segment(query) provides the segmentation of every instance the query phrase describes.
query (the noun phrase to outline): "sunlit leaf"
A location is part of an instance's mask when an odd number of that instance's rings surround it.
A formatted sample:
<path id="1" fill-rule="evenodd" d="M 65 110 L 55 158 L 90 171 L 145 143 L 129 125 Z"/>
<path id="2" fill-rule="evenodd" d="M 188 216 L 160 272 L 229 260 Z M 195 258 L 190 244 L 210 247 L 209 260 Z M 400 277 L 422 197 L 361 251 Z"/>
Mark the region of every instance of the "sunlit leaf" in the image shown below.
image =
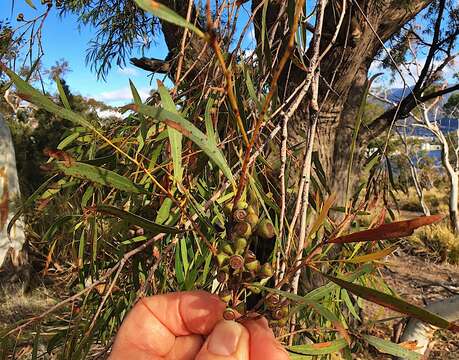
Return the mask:
<path id="1" fill-rule="evenodd" d="M 408 350 L 400 345 L 387 340 L 382 339 L 369 335 L 363 335 L 363 339 L 371 345 L 375 347 L 378 351 L 395 356 L 408 360 L 418 360 L 422 359 L 422 355 L 413 351 Z"/>
<path id="2" fill-rule="evenodd" d="M 427 310 L 407 302 L 394 296 L 381 292 L 377 290 L 359 285 L 324 274 L 321 274 L 341 287 L 366 300 L 398 312 L 428 323 L 440 328 L 447 329 L 457 332 L 459 332 L 459 326 Z"/>
<path id="3" fill-rule="evenodd" d="M 145 105 L 144 104 L 140 105 L 134 104 L 136 105 L 130 105 L 129 108 L 142 114 L 156 119 L 177 130 L 196 144 L 222 171 L 229 180 L 234 184 L 234 178 L 227 162 L 220 149 L 210 141 L 205 134 L 201 132 L 198 128 L 178 114 L 168 111 L 161 107 L 157 107 Z"/>
<path id="4" fill-rule="evenodd" d="M 143 192 L 143 189 L 133 183 L 127 178 L 107 169 L 80 162 L 75 162 L 70 166 L 63 162 L 55 162 L 56 168 L 67 176 L 71 176 L 91 181 L 102 185 L 111 187 L 131 193 L 139 193 Z"/>
<path id="5" fill-rule="evenodd" d="M 398 245 L 394 245 L 376 252 L 359 256 L 356 256 L 348 260 L 344 260 L 347 262 L 354 263 L 359 263 L 371 261 L 378 260 L 387 256 L 394 252 L 398 247 Z"/>
<path id="6" fill-rule="evenodd" d="M 36 10 L 36 8 L 32 1 L 33 0 L 25 0 L 28 5 L 35 10 Z"/>
<path id="7" fill-rule="evenodd" d="M 346 243 L 392 239 L 408 236 L 413 234 L 414 230 L 420 227 L 432 224 L 441 221 L 444 217 L 444 215 L 434 215 L 430 216 L 423 216 L 409 220 L 402 221 L 384 224 L 376 228 L 370 229 L 331 239 L 327 242 L 332 243 L 337 243 L 341 244 Z"/>
<path id="8" fill-rule="evenodd" d="M 154 15 L 161 19 L 181 27 L 187 28 L 192 31 L 201 38 L 205 38 L 205 34 L 193 24 L 189 22 L 178 14 L 164 5 L 154 0 L 135 0 L 138 6 L 146 11 L 150 12 Z"/>
<path id="9" fill-rule="evenodd" d="M 287 348 L 289 352 L 306 355 L 322 355 L 335 353 L 349 345 L 345 339 L 339 339 L 337 340 L 320 343 L 291 346 Z"/>
<path id="10" fill-rule="evenodd" d="M 63 87 L 62 84 L 61 79 L 60 81 L 59 77 L 56 77 L 55 80 L 56 82 L 59 95 L 62 102 L 62 103 L 67 110 L 71 110 L 71 108 L 68 100 Z"/>
<path id="11" fill-rule="evenodd" d="M 182 180 L 183 175 L 182 160 L 182 134 L 177 130 L 171 126 L 168 126 L 168 132 L 171 149 L 172 158 L 173 160 L 174 178 L 179 184 Z M 179 114 L 173 101 L 173 100 L 168 91 L 163 84 L 163 83 L 158 80 L 158 89 L 164 109 L 173 113 Z"/>

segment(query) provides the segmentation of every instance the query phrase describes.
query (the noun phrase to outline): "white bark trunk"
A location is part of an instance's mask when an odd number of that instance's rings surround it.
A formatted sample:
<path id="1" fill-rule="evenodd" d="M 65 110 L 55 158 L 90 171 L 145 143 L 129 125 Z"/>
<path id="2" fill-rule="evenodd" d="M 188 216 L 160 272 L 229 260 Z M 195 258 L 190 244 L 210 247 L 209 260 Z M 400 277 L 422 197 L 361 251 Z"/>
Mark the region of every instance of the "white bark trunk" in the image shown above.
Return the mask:
<path id="1" fill-rule="evenodd" d="M 9 128 L 3 119 L 0 114 L 0 268 L 3 263 L 9 249 L 13 248 L 13 257 L 17 256 L 25 243 L 24 223 L 22 219 L 17 220 L 11 231 L 11 239 L 8 238 L 7 230 L 7 226 L 14 214 L 14 205 L 20 197 L 20 191 L 17 172 L 14 148 Z"/>
<path id="2" fill-rule="evenodd" d="M 409 321 L 401 337 L 400 342 L 415 341 L 417 342 L 417 348 L 415 351 L 421 354 L 425 354 L 432 337 L 437 328 L 433 326 L 412 318 Z M 449 321 L 454 321 L 459 320 L 459 295 L 428 305 L 426 309 L 444 318 Z"/>
<path id="3" fill-rule="evenodd" d="M 429 216 L 430 216 L 430 211 L 425 201 L 424 194 L 423 190 L 419 181 L 419 180 L 416 167 L 411 159 L 407 156 L 408 161 L 410 166 L 411 175 L 415 186 L 415 189 L 419 199 L 421 207 L 422 207 L 424 215 Z"/>
<path id="4" fill-rule="evenodd" d="M 449 200 L 450 218 L 451 225 L 455 234 L 459 234 L 459 216 L 458 212 L 459 190 L 459 172 L 452 173 L 450 178 L 451 184 L 451 188 Z"/>

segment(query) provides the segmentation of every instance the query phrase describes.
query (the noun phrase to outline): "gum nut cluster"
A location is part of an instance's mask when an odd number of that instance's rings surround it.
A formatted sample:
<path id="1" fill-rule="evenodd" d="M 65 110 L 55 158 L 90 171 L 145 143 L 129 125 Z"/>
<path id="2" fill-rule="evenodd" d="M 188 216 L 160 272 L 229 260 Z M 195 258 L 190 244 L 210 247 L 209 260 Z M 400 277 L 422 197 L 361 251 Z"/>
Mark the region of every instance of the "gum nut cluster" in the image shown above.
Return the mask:
<path id="1" fill-rule="evenodd" d="M 275 230 L 271 221 L 265 218 L 260 220 L 259 215 L 255 207 L 250 205 L 244 201 L 239 201 L 233 210 L 232 203 L 226 204 L 224 208 L 225 215 L 228 217 L 228 221 L 231 225 L 230 229 L 227 233 L 225 241 L 220 242 L 216 258 L 218 266 L 217 281 L 221 284 L 220 297 L 223 301 L 229 304 L 233 301 L 233 290 L 237 290 L 242 283 L 248 291 L 257 294 L 261 292 L 261 286 L 266 284 L 273 274 L 273 268 L 269 262 L 261 264 L 254 253 L 249 248 L 249 244 L 256 239 L 259 241 L 274 241 L 275 237 Z M 279 300 L 277 306 L 267 306 L 270 311 L 272 320 L 277 321 L 282 321 L 286 316 L 289 306 Z M 228 308 L 225 318 L 231 318 L 231 308 Z"/>

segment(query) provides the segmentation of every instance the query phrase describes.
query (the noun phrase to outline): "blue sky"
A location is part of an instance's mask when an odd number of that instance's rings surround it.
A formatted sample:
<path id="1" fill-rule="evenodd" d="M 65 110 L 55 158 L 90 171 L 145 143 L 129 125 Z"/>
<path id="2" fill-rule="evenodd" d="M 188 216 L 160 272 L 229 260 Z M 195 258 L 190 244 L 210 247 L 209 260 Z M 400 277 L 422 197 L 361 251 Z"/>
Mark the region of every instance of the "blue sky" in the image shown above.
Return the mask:
<path id="1" fill-rule="evenodd" d="M 43 62 L 44 68 L 49 68 L 59 59 L 63 58 L 68 61 L 72 71 L 64 77 L 73 92 L 102 101 L 115 106 L 126 104 L 131 100 L 129 85 L 129 78 L 133 81 L 142 97 L 147 97 L 150 89 L 156 87 L 156 78 L 164 79 L 164 75 L 159 75 L 152 80 L 146 71 L 133 67 L 128 63 L 123 69 L 114 64 L 105 81 L 97 79 L 96 75 L 85 62 L 86 51 L 95 31 L 93 28 L 79 24 L 76 17 L 70 14 L 62 18 L 58 15 L 57 10 L 53 8 L 45 23 L 42 36 L 44 52 Z M 12 0 L 0 0 L 0 20 L 9 20 L 14 28 L 22 23 L 16 22 L 16 18 L 19 13 L 23 13 L 25 19 L 31 19 L 43 13 L 46 8 L 39 0 L 33 0 L 36 10 L 27 5 L 26 0 L 14 0 L 14 10 L 11 14 Z M 166 58 L 168 51 L 162 35 L 156 39 L 157 44 L 148 50 L 145 55 L 157 58 Z M 250 2 L 241 9 L 240 18 L 241 30 L 249 17 L 247 12 L 250 8 Z M 245 48 L 250 47 L 251 38 L 247 35 L 243 44 Z M 55 84 L 49 83 L 48 89 L 55 88 Z M 133 56 L 142 56 L 134 53 Z"/>
<path id="2" fill-rule="evenodd" d="M 72 72 L 66 75 L 66 80 L 73 92 L 77 93 L 103 101 L 111 105 L 118 106 L 130 102 L 131 98 L 129 86 L 129 79 L 133 80 L 143 99 L 147 96 L 150 90 L 156 86 L 156 81 L 147 76 L 149 73 L 129 65 L 122 69 L 114 64 L 106 80 L 98 80 L 96 76 L 85 62 L 86 52 L 89 42 L 92 38 L 95 30 L 88 26 L 79 25 L 75 16 L 70 15 L 60 18 L 56 10 L 52 9 L 43 29 L 43 45 L 45 53 L 43 60 L 44 68 L 52 66 L 59 59 L 64 58 L 69 62 Z M 40 4 L 40 0 L 32 0 L 37 9 L 35 10 L 26 4 L 26 0 L 14 0 L 15 6 L 12 14 L 11 7 L 13 0 L 0 0 L 0 20 L 9 19 L 14 28 L 20 24 L 15 21 L 18 14 L 23 12 L 25 19 L 30 19 L 44 12 L 45 6 Z M 156 40 L 157 45 L 146 51 L 146 56 L 158 58 L 165 58 L 167 54 L 167 48 L 163 39 L 160 35 Z M 380 85 L 394 87 L 401 87 L 403 83 L 400 77 L 396 75 L 394 83 L 390 83 L 388 74 L 387 73 L 377 81 Z M 241 8 L 238 26 L 240 32 L 249 17 L 250 1 Z M 249 31 L 244 39 L 243 48 L 253 48 L 253 31 Z M 380 72 L 375 63 L 370 72 Z M 451 78 L 453 74 L 445 74 L 447 78 Z M 141 56 L 139 53 L 132 56 Z M 410 80 L 405 72 L 405 77 Z M 158 78 L 164 78 L 160 74 Z M 55 86 L 53 83 L 48 86 Z"/>
<path id="3" fill-rule="evenodd" d="M 75 16 L 59 17 L 57 11 L 53 9 L 45 23 L 42 36 L 44 52 L 43 63 L 45 67 L 49 67 L 62 58 L 67 60 L 72 71 L 64 77 L 73 92 L 98 99 L 112 105 L 121 105 L 130 101 L 129 78 L 133 81 L 143 97 L 147 96 L 150 89 L 156 86 L 156 80 L 150 85 L 151 78 L 147 72 L 128 65 L 123 70 L 114 64 L 105 82 L 97 79 L 96 75 L 85 62 L 86 51 L 89 42 L 93 37 L 94 30 L 87 26 L 80 27 Z M 11 6 L 12 0 L 0 0 L 0 20 L 9 19 L 13 27 L 19 25 L 16 21 L 17 14 L 23 13 L 26 20 L 30 19 L 44 12 L 45 8 L 38 0 L 32 0 L 38 10 L 34 10 L 26 4 L 25 0 L 16 0 L 12 17 L 11 14 Z M 158 58 L 163 58 L 168 54 L 163 38 L 158 38 L 158 45 L 148 51 L 147 55 Z"/>

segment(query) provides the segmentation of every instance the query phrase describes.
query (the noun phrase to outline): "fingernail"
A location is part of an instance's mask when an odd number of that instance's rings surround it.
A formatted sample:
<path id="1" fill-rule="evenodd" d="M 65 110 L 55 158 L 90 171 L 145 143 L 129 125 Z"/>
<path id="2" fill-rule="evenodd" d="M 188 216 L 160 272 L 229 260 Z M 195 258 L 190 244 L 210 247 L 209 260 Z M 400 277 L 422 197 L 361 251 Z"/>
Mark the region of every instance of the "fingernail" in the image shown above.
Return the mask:
<path id="1" fill-rule="evenodd" d="M 240 325 L 234 321 L 227 321 L 223 320 L 216 325 L 212 333 L 209 337 L 208 346 L 208 351 L 216 355 L 227 356 L 231 355 L 236 352 L 239 340 L 241 336 L 242 330 Z"/>

